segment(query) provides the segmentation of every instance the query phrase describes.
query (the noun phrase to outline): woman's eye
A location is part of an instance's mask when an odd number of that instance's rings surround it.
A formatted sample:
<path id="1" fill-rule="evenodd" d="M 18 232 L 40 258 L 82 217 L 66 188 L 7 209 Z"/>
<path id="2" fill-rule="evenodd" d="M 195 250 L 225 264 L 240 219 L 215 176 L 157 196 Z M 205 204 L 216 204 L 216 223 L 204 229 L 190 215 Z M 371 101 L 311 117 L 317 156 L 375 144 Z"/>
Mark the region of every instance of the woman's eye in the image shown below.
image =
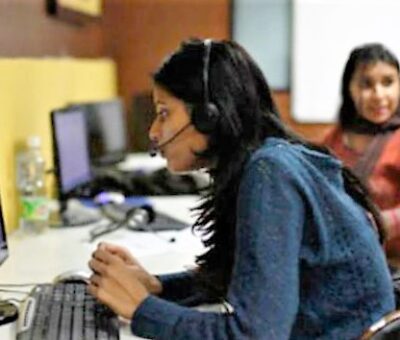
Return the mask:
<path id="1" fill-rule="evenodd" d="M 387 87 L 391 85 L 394 81 L 392 78 L 388 77 L 389 78 L 384 78 L 382 82 L 383 85 Z"/>
<path id="2" fill-rule="evenodd" d="M 160 109 L 157 114 L 160 120 L 163 121 L 167 118 L 168 115 L 168 111 L 165 109 Z"/>
<path id="3" fill-rule="evenodd" d="M 366 89 L 364 88 L 368 88 L 372 86 L 371 81 L 368 79 L 361 79 L 359 83 L 359 85 L 360 87 Z"/>

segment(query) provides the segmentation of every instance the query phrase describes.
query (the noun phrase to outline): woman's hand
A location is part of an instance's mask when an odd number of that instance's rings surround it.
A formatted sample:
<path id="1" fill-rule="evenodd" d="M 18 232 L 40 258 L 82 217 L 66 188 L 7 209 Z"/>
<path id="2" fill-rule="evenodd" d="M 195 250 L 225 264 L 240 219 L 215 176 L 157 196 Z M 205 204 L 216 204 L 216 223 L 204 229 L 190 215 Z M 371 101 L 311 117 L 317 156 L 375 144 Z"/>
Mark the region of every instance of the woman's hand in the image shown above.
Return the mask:
<path id="1" fill-rule="evenodd" d="M 146 288 L 151 294 L 157 295 L 162 292 L 162 285 L 160 281 L 153 275 L 147 272 L 143 267 L 130 253 L 126 248 L 108 243 L 99 243 L 97 250 L 93 253 L 92 258 L 96 256 L 102 256 L 102 252 L 108 252 L 119 257 L 125 264 L 132 267 L 137 276 L 137 278 Z M 92 268 L 93 272 L 95 270 Z"/>
<path id="2" fill-rule="evenodd" d="M 133 265 L 135 264 L 139 264 L 137 260 L 133 257 L 127 249 L 123 247 L 109 243 L 104 242 L 100 242 L 102 243 L 99 243 L 97 249 L 108 251 L 113 254 L 118 256 L 127 264 Z"/>
<path id="3" fill-rule="evenodd" d="M 120 284 L 117 280 L 107 276 L 101 276 L 97 274 L 93 274 L 90 279 L 90 282 L 88 286 L 88 291 L 98 300 L 112 309 L 117 314 L 126 319 L 131 319 L 138 306 L 147 296 L 146 292 L 143 286 L 137 281 L 138 289 L 135 288 L 135 283 L 133 280 L 130 287 L 126 288 L 124 283 Z M 133 290 L 128 291 L 129 288 Z"/>
<path id="4" fill-rule="evenodd" d="M 161 284 L 158 279 L 148 273 L 129 253 L 126 249 L 120 247 L 107 244 L 101 244 L 93 254 L 92 258 L 89 262 L 89 266 L 94 272 L 90 279 L 90 283 L 88 287 L 89 292 L 99 300 L 108 306 L 121 316 L 130 319 L 140 303 L 151 293 L 156 293 L 161 291 Z"/>

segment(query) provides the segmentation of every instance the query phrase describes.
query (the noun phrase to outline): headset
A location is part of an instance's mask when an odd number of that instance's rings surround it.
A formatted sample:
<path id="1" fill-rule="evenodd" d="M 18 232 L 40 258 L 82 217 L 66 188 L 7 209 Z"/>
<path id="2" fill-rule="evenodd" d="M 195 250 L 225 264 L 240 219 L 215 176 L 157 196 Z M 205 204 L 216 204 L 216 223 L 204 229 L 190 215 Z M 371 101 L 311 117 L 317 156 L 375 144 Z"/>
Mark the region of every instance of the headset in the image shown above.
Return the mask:
<path id="1" fill-rule="evenodd" d="M 191 125 L 193 124 L 199 132 L 207 134 L 211 132 L 215 129 L 219 119 L 220 113 L 216 105 L 210 102 L 209 93 L 209 69 L 210 57 L 212 46 L 212 39 L 206 39 L 203 41 L 204 49 L 202 77 L 203 81 L 203 102 L 193 105 L 191 109 L 191 121 L 176 132 L 176 133 L 166 140 L 159 144 L 155 142 L 151 142 L 149 153 L 152 157 L 156 156 L 159 149 L 171 143 Z"/>
<path id="2" fill-rule="evenodd" d="M 191 118 L 192 122 L 196 129 L 203 133 L 207 134 L 211 132 L 215 129 L 217 124 L 220 117 L 220 113 L 216 105 L 210 101 L 209 84 L 209 71 L 210 57 L 213 43 L 212 39 L 205 39 L 203 42 L 205 51 L 204 51 L 202 76 L 203 80 L 203 102 L 195 104 L 192 108 L 191 114 Z"/>

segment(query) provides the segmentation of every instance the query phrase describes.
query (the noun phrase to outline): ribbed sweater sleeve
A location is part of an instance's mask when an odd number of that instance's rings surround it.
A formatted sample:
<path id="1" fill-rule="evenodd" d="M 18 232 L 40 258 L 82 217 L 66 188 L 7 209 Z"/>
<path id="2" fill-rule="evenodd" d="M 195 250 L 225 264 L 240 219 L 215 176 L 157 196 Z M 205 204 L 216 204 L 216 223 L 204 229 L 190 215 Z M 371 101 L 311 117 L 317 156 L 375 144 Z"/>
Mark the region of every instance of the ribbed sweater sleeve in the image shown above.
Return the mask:
<path id="1" fill-rule="evenodd" d="M 206 297 L 197 290 L 194 281 L 194 275 L 195 275 L 193 271 L 184 271 L 176 273 L 161 275 L 157 276 L 161 283 L 163 288 L 161 294 L 157 297 L 170 301 L 175 302 L 181 305 L 188 306 L 195 306 L 208 301 Z"/>

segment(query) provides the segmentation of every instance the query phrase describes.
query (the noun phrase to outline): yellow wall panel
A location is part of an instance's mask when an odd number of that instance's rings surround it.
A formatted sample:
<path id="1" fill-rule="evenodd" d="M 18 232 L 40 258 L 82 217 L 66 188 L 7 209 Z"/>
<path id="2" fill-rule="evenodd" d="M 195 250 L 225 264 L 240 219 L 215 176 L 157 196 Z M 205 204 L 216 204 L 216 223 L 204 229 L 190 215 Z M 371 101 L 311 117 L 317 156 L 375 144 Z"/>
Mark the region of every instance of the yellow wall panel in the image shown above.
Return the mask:
<path id="1" fill-rule="evenodd" d="M 53 168 L 50 113 L 53 109 L 60 108 L 70 103 L 109 99 L 117 96 L 115 64 L 111 60 L 105 59 L 95 59 L 91 60 L 66 58 L 60 59 L 0 59 L 0 132 L 1 136 L 0 151 L 0 188 L 8 230 L 13 229 L 17 226 L 17 213 L 18 203 L 15 182 L 15 153 L 24 145 L 26 138 L 30 135 L 39 135 L 42 140 L 42 146 L 47 168 Z M 50 177 L 48 183 L 52 182 Z"/>
<path id="2" fill-rule="evenodd" d="M 13 161 L 14 163 L 14 125 L 16 120 L 14 116 L 18 102 L 9 94 L 15 92 L 18 87 L 17 85 L 19 81 L 13 76 L 13 70 L 2 63 L 0 63 L 0 134 L 1 138 L 0 149 L 0 185 L 2 197 L 2 202 L 5 218 L 9 227 L 12 222 L 16 220 L 16 213 L 14 206 L 16 199 L 15 195 L 14 174 Z"/>
<path id="3" fill-rule="evenodd" d="M 102 11 L 102 0 L 58 0 L 60 5 L 61 5 L 72 10 L 85 14 L 93 16 L 100 16 Z"/>

